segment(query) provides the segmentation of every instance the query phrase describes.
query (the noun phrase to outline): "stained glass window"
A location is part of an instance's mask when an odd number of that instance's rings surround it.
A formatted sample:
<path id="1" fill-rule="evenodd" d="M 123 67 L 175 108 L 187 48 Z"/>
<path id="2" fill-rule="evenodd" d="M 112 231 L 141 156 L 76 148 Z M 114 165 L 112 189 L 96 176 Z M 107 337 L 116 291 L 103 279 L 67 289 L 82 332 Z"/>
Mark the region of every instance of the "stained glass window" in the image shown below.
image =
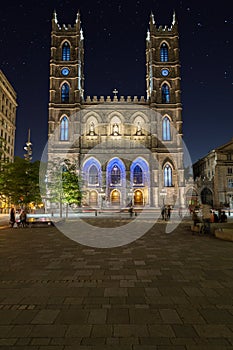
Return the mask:
<path id="1" fill-rule="evenodd" d="M 69 61 L 70 59 L 70 46 L 68 42 L 65 42 L 62 47 L 62 60 L 65 61 Z"/>

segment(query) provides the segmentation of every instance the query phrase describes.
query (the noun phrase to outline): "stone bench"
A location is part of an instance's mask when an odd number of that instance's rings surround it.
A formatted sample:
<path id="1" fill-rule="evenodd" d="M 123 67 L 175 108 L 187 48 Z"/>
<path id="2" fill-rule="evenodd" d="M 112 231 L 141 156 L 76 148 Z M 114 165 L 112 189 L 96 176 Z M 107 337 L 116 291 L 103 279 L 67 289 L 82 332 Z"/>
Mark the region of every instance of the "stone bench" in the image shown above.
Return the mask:
<path id="1" fill-rule="evenodd" d="M 225 229 L 229 229 L 227 228 L 233 229 L 233 227 L 232 223 L 231 223 L 225 222 L 227 223 L 210 223 L 210 233 L 214 235 L 216 230 Z M 197 223 L 195 227 L 194 224 L 191 227 L 191 231 L 194 232 L 201 233 L 203 230 L 204 224 L 207 225 L 209 225 L 208 224 L 201 222 Z"/>
<path id="2" fill-rule="evenodd" d="M 38 218 L 28 218 L 27 223 L 28 226 L 31 227 L 41 227 L 54 226 L 54 225 L 51 219 L 45 217 L 42 217 Z"/>
<path id="3" fill-rule="evenodd" d="M 215 237 L 220 239 L 229 241 L 233 241 L 233 227 L 231 228 L 220 228 L 215 230 L 214 233 Z"/>

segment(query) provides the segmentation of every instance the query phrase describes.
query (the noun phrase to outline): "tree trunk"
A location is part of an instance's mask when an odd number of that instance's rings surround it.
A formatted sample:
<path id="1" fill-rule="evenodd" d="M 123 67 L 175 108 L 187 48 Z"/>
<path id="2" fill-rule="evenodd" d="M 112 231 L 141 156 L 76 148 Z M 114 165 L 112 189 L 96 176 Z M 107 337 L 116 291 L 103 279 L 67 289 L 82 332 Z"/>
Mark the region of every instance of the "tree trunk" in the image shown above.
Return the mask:
<path id="1" fill-rule="evenodd" d="M 62 202 L 60 197 L 60 218 L 62 218 Z"/>
<path id="2" fill-rule="evenodd" d="M 68 217 L 68 202 L 66 205 L 66 220 Z"/>

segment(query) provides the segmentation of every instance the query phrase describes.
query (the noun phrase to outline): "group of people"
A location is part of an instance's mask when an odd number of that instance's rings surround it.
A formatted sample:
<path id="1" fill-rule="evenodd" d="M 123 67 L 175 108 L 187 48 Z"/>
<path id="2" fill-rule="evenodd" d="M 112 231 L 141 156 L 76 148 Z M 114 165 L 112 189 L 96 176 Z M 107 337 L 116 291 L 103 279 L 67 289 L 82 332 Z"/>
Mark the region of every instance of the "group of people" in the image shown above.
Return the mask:
<path id="1" fill-rule="evenodd" d="M 161 212 L 162 220 L 168 221 L 169 219 L 170 221 L 171 213 L 171 206 L 169 205 L 164 205 L 162 208 Z"/>
<path id="2" fill-rule="evenodd" d="M 16 227 L 20 226 L 24 228 L 27 226 L 27 216 L 26 211 L 22 209 L 20 212 L 19 217 L 19 221 L 17 224 L 16 217 L 16 212 L 14 207 L 12 207 L 10 211 L 10 223 L 11 227 Z"/>
<path id="3" fill-rule="evenodd" d="M 192 216 L 192 220 L 194 221 L 194 225 L 195 225 L 202 220 L 208 221 L 211 223 L 222 223 L 227 222 L 227 216 L 225 212 L 225 211 L 218 210 L 218 215 L 214 210 L 210 210 L 208 215 L 203 215 L 201 219 L 199 216 L 198 216 L 196 211 L 193 211 Z"/>

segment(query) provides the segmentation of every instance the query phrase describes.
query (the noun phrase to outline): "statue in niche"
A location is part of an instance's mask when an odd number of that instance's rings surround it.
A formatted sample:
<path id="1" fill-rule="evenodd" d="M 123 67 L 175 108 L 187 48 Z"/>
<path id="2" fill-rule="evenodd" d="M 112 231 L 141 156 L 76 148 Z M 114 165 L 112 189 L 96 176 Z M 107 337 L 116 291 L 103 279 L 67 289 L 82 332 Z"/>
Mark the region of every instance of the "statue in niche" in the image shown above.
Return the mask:
<path id="1" fill-rule="evenodd" d="M 119 135 L 119 127 L 117 123 L 116 122 L 113 126 L 113 135 L 115 136 Z"/>
<path id="2" fill-rule="evenodd" d="M 140 121 L 137 123 L 137 128 L 136 135 L 141 136 L 142 134 L 142 129 Z"/>
<path id="3" fill-rule="evenodd" d="M 94 122 L 92 121 L 89 126 L 89 135 L 93 136 L 94 134 L 95 136 L 94 127 Z"/>

